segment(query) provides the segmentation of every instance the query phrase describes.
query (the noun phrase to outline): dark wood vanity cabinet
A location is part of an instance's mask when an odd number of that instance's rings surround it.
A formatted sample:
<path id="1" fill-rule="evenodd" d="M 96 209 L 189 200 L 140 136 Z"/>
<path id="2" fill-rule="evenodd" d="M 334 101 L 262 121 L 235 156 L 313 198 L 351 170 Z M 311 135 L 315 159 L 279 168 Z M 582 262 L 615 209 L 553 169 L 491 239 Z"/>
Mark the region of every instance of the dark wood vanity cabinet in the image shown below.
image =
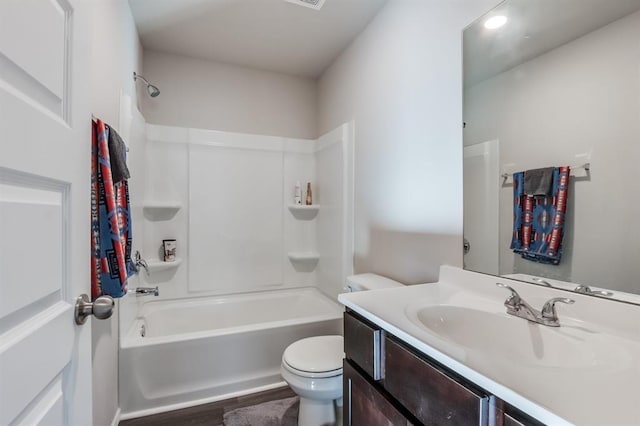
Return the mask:
<path id="1" fill-rule="evenodd" d="M 375 426 L 408 425 L 414 424 L 395 405 L 379 384 L 382 372 L 381 355 L 382 348 L 381 344 L 382 330 L 370 323 L 352 314 L 345 313 L 344 322 L 344 342 L 346 357 L 343 370 L 344 389 L 343 398 L 346 403 L 343 410 L 343 424 L 357 426 Z"/>
<path id="2" fill-rule="evenodd" d="M 544 423 L 539 422 L 527 415 L 505 403 L 505 402 L 494 396 L 491 396 L 490 401 L 490 411 L 492 414 L 493 422 L 490 426 L 544 426 Z"/>
<path id="3" fill-rule="evenodd" d="M 496 421 L 496 426 L 524 426 L 527 424 L 506 413 L 504 413 L 501 419 L 502 419 L 502 423 L 501 424 L 497 422 Z"/>
<path id="4" fill-rule="evenodd" d="M 353 314 L 345 313 L 344 318 L 344 346 L 347 357 L 352 363 L 364 371 L 367 375 L 375 380 L 381 379 L 381 342 L 382 330 L 365 320 L 360 318 Z"/>
<path id="5" fill-rule="evenodd" d="M 423 424 L 474 425 L 487 424 L 483 420 L 487 417 L 489 396 L 484 393 L 458 381 L 422 357 L 416 354 L 399 342 L 395 341 L 387 335 L 384 340 L 384 368 L 383 387 L 404 406 Z"/>
<path id="6" fill-rule="evenodd" d="M 534 425 L 539 423 L 518 414 L 516 410 L 489 393 L 458 376 L 424 355 L 416 351 L 375 325 L 351 311 L 346 311 L 344 321 L 345 355 L 344 368 L 344 425 L 365 425 L 369 426 L 418 424 L 433 425 L 486 425 L 505 426 Z"/>
<path id="7" fill-rule="evenodd" d="M 345 360 L 343 372 L 344 382 L 344 394 L 347 402 L 343 409 L 343 424 L 357 426 L 377 426 L 410 425 L 415 424 L 410 420 L 397 408 L 393 404 L 384 394 L 384 393 L 373 384 L 363 375 L 358 372 L 350 362 Z"/>

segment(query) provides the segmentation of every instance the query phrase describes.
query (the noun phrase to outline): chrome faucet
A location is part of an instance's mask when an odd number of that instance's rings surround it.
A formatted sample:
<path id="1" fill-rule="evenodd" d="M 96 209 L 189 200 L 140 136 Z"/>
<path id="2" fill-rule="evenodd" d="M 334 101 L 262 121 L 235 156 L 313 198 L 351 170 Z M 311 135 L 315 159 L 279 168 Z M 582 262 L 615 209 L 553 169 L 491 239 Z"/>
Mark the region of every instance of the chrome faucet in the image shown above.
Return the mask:
<path id="1" fill-rule="evenodd" d="M 144 259 L 143 260 L 139 251 L 136 251 L 134 255 L 134 260 L 136 269 L 138 272 L 141 267 L 145 270 L 147 276 L 149 276 L 149 271 L 147 262 Z"/>
<path id="2" fill-rule="evenodd" d="M 535 282 L 548 287 L 552 287 L 551 283 L 544 279 L 539 277 L 530 278 Z"/>
<path id="3" fill-rule="evenodd" d="M 511 287 L 502 283 L 496 283 L 497 286 L 509 290 L 512 294 L 505 300 L 504 304 L 507 309 L 507 313 L 542 325 L 556 327 L 560 326 L 555 307 L 556 302 L 571 304 L 575 302 L 573 299 L 565 298 L 553 298 L 545 303 L 541 311 L 534 308 L 522 299 L 518 293 Z"/>
<path id="4" fill-rule="evenodd" d="M 504 304 L 507 309 L 507 313 L 516 316 L 524 318 L 530 321 L 536 322 L 538 313 L 537 310 L 532 307 L 520 297 L 520 295 L 511 287 L 505 284 L 500 283 L 496 283 L 497 287 L 505 288 L 511 291 L 511 295 L 505 300 Z"/>
<path id="5" fill-rule="evenodd" d="M 613 296 L 613 293 L 609 291 L 593 290 L 588 286 L 584 285 L 579 285 L 573 290 L 576 292 L 585 294 L 594 295 L 605 297 L 609 297 Z"/>
<path id="6" fill-rule="evenodd" d="M 159 290 L 157 285 L 154 289 L 154 287 L 136 287 L 135 292 L 136 296 L 143 296 L 148 295 L 159 296 Z"/>

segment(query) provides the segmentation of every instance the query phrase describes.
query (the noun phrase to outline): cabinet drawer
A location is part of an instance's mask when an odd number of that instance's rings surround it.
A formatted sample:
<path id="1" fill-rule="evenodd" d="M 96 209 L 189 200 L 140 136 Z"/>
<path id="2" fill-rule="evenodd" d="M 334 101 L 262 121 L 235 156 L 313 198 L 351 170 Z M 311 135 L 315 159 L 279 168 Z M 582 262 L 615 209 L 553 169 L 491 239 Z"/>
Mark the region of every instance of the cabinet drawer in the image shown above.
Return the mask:
<path id="1" fill-rule="evenodd" d="M 510 415 L 505 413 L 503 418 L 504 426 L 526 426 L 526 424 L 517 419 Z"/>
<path id="2" fill-rule="evenodd" d="M 345 360 L 343 369 L 344 375 L 344 399 L 343 424 L 346 426 L 388 426 L 411 425 L 413 424 L 379 391 L 363 377 L 352 367 L 350 362 Z"/>
<path id="3" fill-rule="evenodd" d="M 381 376 L 380 372 L 381 362 L 380 356 L 381 350 L 381 339 L 382 331 L 358 316 L 351 312 L 345 312 L 344 317 L 344 336 L 345 352 L 346 358 L 352 361 L 375 380 L 380 380 Z"/>
<path id="4" fill-rule="evenodd" d="M 426 424 L 449 425 L 481 425 L 486 424 L 488 411 L 488 397 L 477 391 L 469 388 L 458 382 L 430 363 L 422 359 L 398 343 L 386 337 L 385 342 L 385 365 L 384 388 L 421 421 Z"/>
<path id="5" fill-rule="evenodd" d="M 539 422 L 494 396 L 490 396 L 489 412 L 494 420 L 493 423 L 496 426 L 544 426 L 543 423 Z"/>

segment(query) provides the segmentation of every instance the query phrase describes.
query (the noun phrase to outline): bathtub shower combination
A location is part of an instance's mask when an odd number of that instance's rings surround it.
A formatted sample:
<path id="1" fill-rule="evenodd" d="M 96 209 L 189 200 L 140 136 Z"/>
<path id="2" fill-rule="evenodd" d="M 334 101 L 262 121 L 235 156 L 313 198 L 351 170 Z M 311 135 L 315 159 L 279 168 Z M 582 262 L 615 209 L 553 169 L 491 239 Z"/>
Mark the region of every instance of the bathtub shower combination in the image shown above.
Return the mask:
<path id="1" fill-rule="evenodd" d="M 135 320 L 130 329 L 122 337 L 120 363 L 121 410 L 132 417 L 203 403 L 250 390 L 267 389 L 284 384 L 279 372 L 283 352 L 289 344 L 304 337 L 327 334 L 342 334 L 342 308 L 316 289 L 306 288 L 217 297 L 151 302 L 145 303 L 142 317 Z"/>
<path id="2" fill-rule="evenodd" d="M 160 297 L 127 295 L 120 304 L 119 402 L 122 420 L 225 399 L 285 385 L 280 373 L 283 351 L 292 343 L 306 337 L 342 333 L 342 307 L 335 298 L 343 289 L 345 277 L 351 273 L 352 125 L 344 125 L 315 141 L 291 139 L 146 125 L 142 122 L 136 126 L 146 129 L 143 134 L 147 169 L 139 198 L 152 201 L 140 207 L 136 237 L 142 240 L 142 254 L 151 266 L 149 274 L 143 273 L 130 280 L 130 289 L 140 286 L 159 286 Z M 293 189 L 297 181 L 313 183 L 315 209 L 297 209 L 293 204 Z M 178 245 L 177 257 L 182 261 L 169 268 L 157 259 L 159 242 L 167 238 L 176 238 Z M 168 213 L 152 215 L 159 207 L 168 209 Z"/>

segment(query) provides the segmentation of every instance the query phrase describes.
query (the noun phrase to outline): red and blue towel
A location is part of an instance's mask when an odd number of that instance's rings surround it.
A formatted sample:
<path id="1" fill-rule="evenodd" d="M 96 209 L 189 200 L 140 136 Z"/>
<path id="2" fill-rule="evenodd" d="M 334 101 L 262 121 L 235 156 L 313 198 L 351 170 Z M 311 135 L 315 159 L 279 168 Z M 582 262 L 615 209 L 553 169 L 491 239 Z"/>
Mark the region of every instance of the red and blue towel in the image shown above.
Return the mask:
<path id="1" fill-rule="evenodd" d="M 562 242 L 564 234 L 565 216 L 567 206 L 570 166 L 553 167 L 553 177 L 551 189 L 549 195 L 535 195 L 525 193 L 525 172 L 518 172 L 513 174 L 514 191 L 514 218 L 511 248 L 516 253 L 520 254 L 523 258 L 537 262 L 556 265 L 560 263 L 562 252 Z"/>
<path id="2" fill-rule="evenodd" d="M 92 122 L 91 194 L 91 240 L 92 248 L 91 271 L 91 286 L 93 299 L 101 295 L 108 295 L 116 298 L 124 296 L 126 292 L 127 279 L 135 273 L 135 267 L 131 259 L 132 236 L 128 185 L 126 176 L 123 176 L 115 183 L 112 176 L 111 155 L 124 155 L 124 150 L 118 150 L 110 153 L 109 146 L 109 132 L 114 130 L 98 119 Z"/>

